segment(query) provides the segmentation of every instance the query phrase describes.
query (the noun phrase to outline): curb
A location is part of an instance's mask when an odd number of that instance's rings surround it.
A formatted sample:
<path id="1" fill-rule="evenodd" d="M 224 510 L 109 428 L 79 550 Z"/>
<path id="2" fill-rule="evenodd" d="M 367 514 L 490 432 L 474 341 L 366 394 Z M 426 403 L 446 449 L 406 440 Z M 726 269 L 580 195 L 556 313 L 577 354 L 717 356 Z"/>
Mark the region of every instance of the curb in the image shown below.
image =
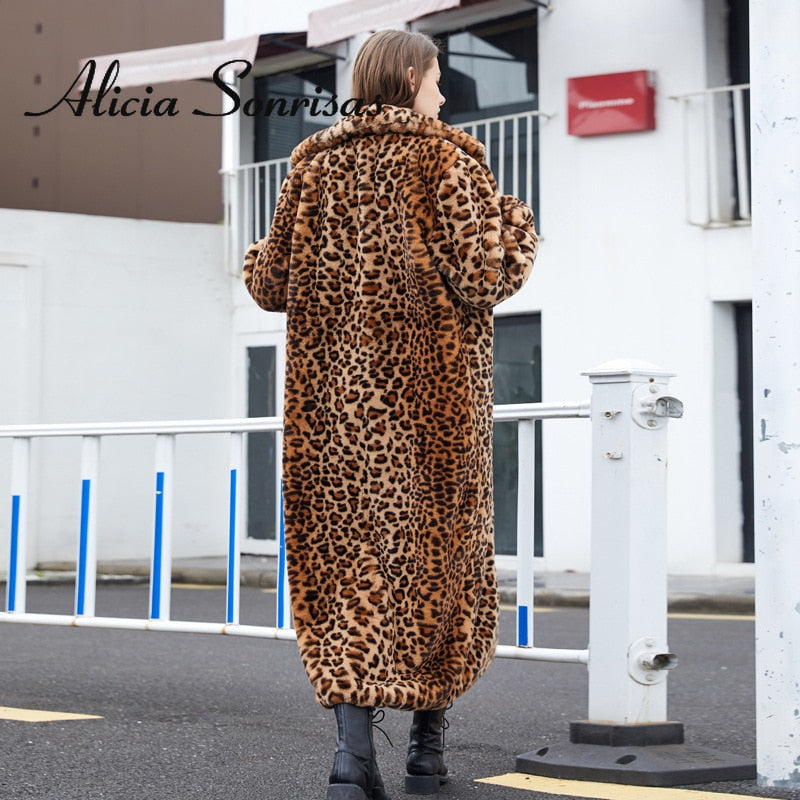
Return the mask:
<path id="1" fill-rule="evenodd" d="M 720 594 L 716 595 L 704 594 L 693 595 L 687 594 L 677 594 L 669 596 L 668 609 L 670 613 L 695 613 L 755 616 L 755 596 L 751 594 Z"/>
<path id="2" fill-rule="evenodd" d="M 709 594 L 671 593 L 668 599 L 668 612 L 673 613 L 736 615 L 752 616 L 755 612 L 755 597 L 751 594 Z M 540 608 L 589 608 L 589 592 L 579 590 L 557 590 L 539 587 L 534 594 L 536 606 Z M 225 568 L 183 567 L 175 566 L 172 572 L 172 583 L 177 584 L 212 586 L 225 586 L 227 578 Z M 129 565 L 115 567 L 110 565 L 97 572 L 97 585 L 141 584 L 149 582 L 150 576 L 149 568 Z M 263 589 L 274 589 L 278 583 L 275 571 L 259 569 L 242 569 L 240 573 L 240 586 Z M 75 572 L 70 570 L 41 570 L 31 572 L 28 577 L 29 584 L 69 584 L 75 582 Z M 499 591 L 501 605 L 516 605 L 516 592 L 514 586 L 501 585 Z"/>

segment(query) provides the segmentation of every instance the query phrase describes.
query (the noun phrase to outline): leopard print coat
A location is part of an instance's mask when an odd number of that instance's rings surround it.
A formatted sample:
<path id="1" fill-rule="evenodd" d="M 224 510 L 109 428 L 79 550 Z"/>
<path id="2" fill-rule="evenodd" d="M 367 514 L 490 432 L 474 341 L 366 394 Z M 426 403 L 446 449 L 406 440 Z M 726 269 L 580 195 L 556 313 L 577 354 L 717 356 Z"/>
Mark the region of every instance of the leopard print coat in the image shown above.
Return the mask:
<path id="1" fill-rule="evenodd" d="M 404 108 L 382 106 L 347 118 L 303 141 L 292 153 L 293 169 L 285 180 L 269 236 L 251 246 L 245 258 L 244 283 L 263 309 L 287 312 L 283 471 L 286 547 L 292 609 L 302 661 L 320 703 L 413 709 L 441 708 L 471 687 L 488 666 L 495 650 L 498 607 L 493 545 L 492 449 L 492 307 L 521 289 L 531 271 L 538 244 L 531 210 L 515 197 L 499 196 L 480 142 L 446 124 Z"/>

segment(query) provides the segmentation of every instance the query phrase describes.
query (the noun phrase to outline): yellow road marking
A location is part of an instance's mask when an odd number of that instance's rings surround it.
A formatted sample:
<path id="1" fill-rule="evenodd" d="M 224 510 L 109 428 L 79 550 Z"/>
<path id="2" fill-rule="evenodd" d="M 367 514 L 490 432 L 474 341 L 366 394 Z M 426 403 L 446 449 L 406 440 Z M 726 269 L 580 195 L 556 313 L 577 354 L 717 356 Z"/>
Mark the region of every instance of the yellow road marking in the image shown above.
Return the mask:
<path id="1" fill-rule="evenodd" d="M 45 722 L 71 720 L 98 719 L 102 719 L 102 716 L 60 712 L 29 709 L 0 706 L 0 719 L 5 720 L 28 722 Z"/>
<path id="2" fill-rule="evenodd" d="M 745 795 L 659 787 L 648 787 L 592 782 L 564 780 L 518 773 L 508 773 L 500 776 L 478 779 L 477 782 L 575 798 L 590 798 L 594 800 L 641 800 L 645 797 L 649 800 L 756 800 L 753 796 Z"/>
<path id="3" fill-rule="evenodd" d="M 694 619 L 711 620 L 734 621 L 755 621 L 755 616 L 751 614 L 737 614 L 715 613 L 672 612 L 668 614 L 668 618 L 679 619 Z"/>

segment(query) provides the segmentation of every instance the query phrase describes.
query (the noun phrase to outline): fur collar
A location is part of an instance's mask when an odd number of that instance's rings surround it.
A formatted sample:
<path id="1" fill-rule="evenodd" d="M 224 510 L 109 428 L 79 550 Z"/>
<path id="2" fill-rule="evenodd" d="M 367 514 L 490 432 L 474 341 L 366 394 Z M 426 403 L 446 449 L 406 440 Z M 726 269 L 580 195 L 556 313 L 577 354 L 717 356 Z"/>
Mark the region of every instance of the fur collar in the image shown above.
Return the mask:
<path id="1" fill-rule="evenodd" d="M 437 137 L 450 141 L 480 163 L 484 163 L 484 145 L 472 136 L 437 119 L 419 114 L 407 108 L 388 105 L 383 105 L 379 109 L 374 105 L 343 119 L 329 127 L 313 134 L 298 145 L 292 152 L 291 161 L 295 164 L 320 152 L 357 137 L 393 133 Z"/>

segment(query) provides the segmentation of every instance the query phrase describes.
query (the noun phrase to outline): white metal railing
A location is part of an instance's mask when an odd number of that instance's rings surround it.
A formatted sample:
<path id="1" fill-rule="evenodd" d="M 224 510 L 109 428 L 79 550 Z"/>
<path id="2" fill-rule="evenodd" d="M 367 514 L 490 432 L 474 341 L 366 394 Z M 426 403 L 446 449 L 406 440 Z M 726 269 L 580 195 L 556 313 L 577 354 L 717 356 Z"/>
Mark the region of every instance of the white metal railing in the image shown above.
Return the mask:
<path id="1" fill-rule="evenodd" d="M 230 272 L 235 275 L 240 271 L 245 253 L 250 244 L 263 238 L 268 233 L 281 185 L 292 166 L 289 157 L 243 165 L 223 173 L 226 239 L 226 263 Z"/>
<path id="2" fill-rule="evenodd" d="M 461 123 L 457 126 L 484 144 L 486 160 L 496 179 L 500 193 L 512 194 L 529 205 L 534 205 L 538 176 L 538 119 L 543 118 L 548 119 L 552 116 L 539 111 L 531 111 L 499 116 Z"/>
<path id="3" fill-rule="evenodd" d="M 289 157 L 242 165 L 223 172 L 226 234 L 226 262 L 231 273 L 236 274 L 240 269 L 244 254 L 249 245 L 267 235 L 282 182 L 291 168 Z M 515 195 L 530 205 L 534 205 L 537 176 L 538 152 L 537 124 L 540 117 L 549 118 L 550 115 L 537 111 L 524 112 L 461 123 L 457 126 L 484 143 L 487 161 L 496 178 L 500 192 Z"/>
<path id="4" fill-rule="evenodd" d="M 222 420 L 23 425 L 0 427 L 0 438 L 12 438 L 12 514 L 9 542 L 9 571 L 6 594 L 6 613 L 0 613 L 0 621 L 63 625 L 218 633 L 274 638 L 294 638 L 289 609 L 282 529 L 279 544 L 277 616 L 275 627 L 239 625 L 240 543 L 242 539 L 240 482 L 244 435 L 249 432 L 282 431 L 282 420 L 277 417 Z M 225 623 L 176 621 L 170 618 L 172 509 L 175 438 L 183 434 L 228 434 L 230 455 L 229 524 L 227 543 L 226 616 Z M 95 617 L 95 603 L 97 563 L 97 487 L 99 483 L 100 444 L 103 436 L 156 436 L 154 513 L 148 619 L 137 620 Z M 74 608 L 74 615 L 31 614 L 26 612 L 26 522 L 29 493 L 30 446 L 33 439 L 78 436 L 82 442 L 79 528 L 78 532 Z M 501 647 L 500 655 L 514 656 L 519 648 L 526 648 L 523 656 L 549 660 L 586 662 L 587 652 L 533 648 L 534 556 L 533 536 L 534 520 L 533 492 L 520 491 L 518 502 L 517 546 L 518 550 L 517 611 L 517 645 Z M 517 421 L 519 433 L 518 458 L 520 485 L 534 485 L 534 422 L 541 419 L 589 417 L 589 403 L 534 403 L 495 406 L 495 421 Z"/>
<path id="5" fill-rule="evenodd" d="M 749 84 L 742 84 L 703 90 L 671 97 L 681 103 L 683 120 L 687 218 L 690 223 L 704 227 L 720 227 L 750 224 Z"/>
<path id="6" fill-rule="evenodd" d="M 533 488 L 525 491 L 524 487 L 533 487 L 535 483 L 535 424 L 537 420 L 560 418 L 581 418 L 589 416 L 590 408 L 588 402 L 542 404 L 538 403 L 495 406 L 494 422 L 517 422 L 518 432 L 517 454 L 518 466 L 517 514 L 516 639 L 516 645 L 497 645 L 497 655 L 501 657 L 522 658 L 569 663 L 588 663 L 588 649 L 558 649 L 534 647 L 534 529 L 535 509 Z"/>
<path id="7" fill-rule="evenodd" d="M 279 417 L 221 420 L 50 424 L 0 426 L 0 438 L 12 439 L 11 499 L 12 511 L 9 541 L 9 569 L 6 584 L 6 614 L 0 614 L 0 621 L 35 622 L 45 624 L 202 632 L 291 638 L 284 584 L 279 585 L 279 604 L 284 616 L 275 629 L 239 626 L 239 606 L 241 519 L 242 497 L 240 476 L 242 469 L 243 437 L 247 432 L 281 431 L 283 422 Z M 186 434 L 227 434 L 229 438 L 229 522 L 227 546 L 226 623 L 182 622 L 170 620 L 172 557 L 172 512 L 175 438 Z M 155 488 L 148 620 L 95 618 L 97 551 L 97 507 L 101 440 L 105 437 L 155 435 Z M 26 573 L 27 511 L 30 494 L 30 450 L 33 439 L 79 437 L 82 443 L 79 528 L 77 546 L 74 615 L 26 614 Z"/>
<path id="8" fill-rule="evenodd" d="M 224 634 L 294 640 L 289 607 L 282 530 L 279 551 L 277 620 L 275 626 L 242 625 L 239 621 L 239 545 L 242 540 L 241 481 L 243 438 L 250 431 L 281 431 L 279 417 L 202 421 L 0 426 L 0 439 L 12 439 L 11 517 L 5 611 L 0 613 L 0 622 Z M 621 361 L 604 364 L 587 373 L 593 387 L 591 402 L 539 403 L 494 407 L 494 420 L 518 423 L 517 642 L 497 647 L 499 657 L 587 664 L 589 668 L 589 719 L 626 723 L 666 721 L 665 671 L 676 663 L 666 644 L 666 419 L 682 414 L 681 402 L 665 394 L 669 375 L 647 363 Z M 549 418 L 590 418 L 592 422 L 592 561 L 589 647 L 568 649 L 534 647 L 534 507 L 535 421 Z M 188 432 L 228 435 L 230 468 L 227 549 L 226 610 L 224 622 L 182 621 L 170 619 L 172 504 L 175 438 Z M 100 443 L 105 436 L 156 436 L 154 513 L 148 619 L 100 617 L 95 615 L 97 555 L 97 495 Z M 30 447 L 33 440 L 51 437 L 79 437 L 82 442 L 79 527 L 77 547 L 74 615 L 26 613 L 26 569 L 27 511 L 30 500 Z"/>

